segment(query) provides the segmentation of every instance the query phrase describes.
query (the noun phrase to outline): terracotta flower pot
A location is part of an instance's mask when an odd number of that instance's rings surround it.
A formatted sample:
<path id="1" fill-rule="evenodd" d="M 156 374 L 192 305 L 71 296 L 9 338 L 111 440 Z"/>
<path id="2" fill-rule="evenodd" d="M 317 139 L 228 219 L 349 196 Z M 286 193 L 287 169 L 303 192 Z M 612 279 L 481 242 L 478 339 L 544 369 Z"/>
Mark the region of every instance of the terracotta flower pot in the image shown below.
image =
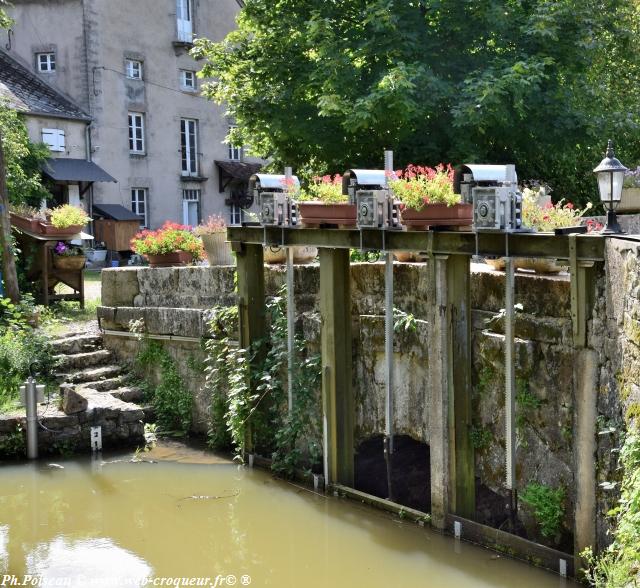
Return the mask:
<path id="1" fill-rule="evenodd" d="M 401 211 L 401 220 L 403 225 L 416 229 L 421 229 L 425 230 L 430 227 L 439 226 L 460 226 L 471 225 L 473 222 L 473 208 L 472 204 L 456 204 L 452 206 L 448 206 L 445 204 L 427 204 L 420 210 L 405 208 Z"/>
<path id="2" fill-rule="evenodd" d="M 556 259 L 540 258 L 521 258 L 519 257 L 514 260 L 516 269 L 523 269 L 533 271 L 537 273 L 550 274 L 559 273 L 563 271 L 568 271 L 568 267 L 563 265 L 558 264 Z M 493 268 L 493 269 L 501 271 L 505 269 L 505 262 L 504 258 L 497 258 L 495 259 L 485 259 L 485 262 Z"/>
<path id="3" fill-rule="evenodd" d="M 318 201 L 298 202 L 298 210 L 301 224 L 308 226 L 318 226 L 326 224 L 341 226 L 352 227 L 356 226 L 357 216 L 356 205 L 346 203 L 328 204 Z"/>
<path id="4" fill-rule="evenodd" d="M 10 220 L 12 225 L 18 228 L 34 233 L 40 233 L 40 221 L 37 219 L 29 218 L 18 215 L 14 213 L 10 212 Z"/>
<path id="5" fill-rule="evenodd" d="M 56 269 L 68 271 L 73 270 L 78 270 L 83 269 L 86 263 L 86 256 L 82 255 L 70 256 L 64 256 L 54 255 L 53 260 L 53 264 Z"/>
<path id="6" fill-rule="evenodd" d="M 39 222 L 39 226 L 40 228 L 39 232 L 44 235 L 50 236 L 63 237 L 70 237 L 80 233 L 83 227 L 82 225 L 74 225 L 64 228 L 58 228 L 49 223 Z"/>
<path id="7" fill-rule="evenodd" d="M 169 253 L 156 255 L 146 255 L 149 262 L 150 267 L 154 268 L 165 267 L 171 267 L 184 266 L 192 263 L 193 259 L 192 255 L 188 252 L 182 251 L 177 251 Z"/>
<path id="8" fill-rule="evenodd" d="M 235 260 L 232 254 L 230 243 L 226 242 L 226 231 L 222 231 L 210 234 L 206 234 L 201 236 L 206 254 L 210 265 L 214 266 L 225 265 L 235 265 Z"/>

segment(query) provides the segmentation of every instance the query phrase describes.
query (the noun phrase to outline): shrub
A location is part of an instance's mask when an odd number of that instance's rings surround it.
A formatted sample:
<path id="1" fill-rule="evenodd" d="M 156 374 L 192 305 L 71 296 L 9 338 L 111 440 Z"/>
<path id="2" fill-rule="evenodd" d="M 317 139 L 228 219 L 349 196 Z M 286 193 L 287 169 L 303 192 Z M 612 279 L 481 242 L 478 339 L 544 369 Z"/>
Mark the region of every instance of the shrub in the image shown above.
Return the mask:
<path id="1" fill-rule="evenodd" d="M 78 225 L 82 226 L 89 222 L 90 218 L 82 208 L 66 204 L 51 210 L 50 216 L 52 225 L 57 228 L 64 229 L 69 227 Z"/>
<path id="2" fill-rule="evenodd" d="M 562 527 L 562 521 L 564 514 L 563 504 L 565 497 L 565 490 L 561 488 L 554 489 L 550 487 L 536 483 L 529 483 L 520 496 L 520 500 L 532 509 L 537 522 L 540 526 L 543 537 L 551 538 L 555 537 Z"/>
<path id="3" fill-rule="evenodd" d="M 216 215 L 212 215 L 208 217 L 206 222 L 201 224 L 194 228 L 194 234 L 198 236 L 202 236 L 224 232 L 226 231 L 226 223 L 222 216 Z"/>

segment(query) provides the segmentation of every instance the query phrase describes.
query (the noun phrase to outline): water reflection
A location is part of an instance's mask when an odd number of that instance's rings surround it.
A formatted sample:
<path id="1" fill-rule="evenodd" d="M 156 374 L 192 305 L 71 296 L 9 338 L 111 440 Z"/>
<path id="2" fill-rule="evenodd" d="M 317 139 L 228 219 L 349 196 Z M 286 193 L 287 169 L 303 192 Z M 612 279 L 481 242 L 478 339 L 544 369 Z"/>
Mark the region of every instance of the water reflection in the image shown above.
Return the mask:
<path id="1" fill-rule="evenodd" d="M 148 577 L 214 577 L 219 574 L 251 575 L 251 586 L 276 586 L 280 588 L 352 587 L 383 588 L 390 586 L 438 588 L 456 586 L 476 588 L 513 586 L 516 577 L 518 588 L 557 588 L 565 583 L 557 577 L 464 543 L 458 545 L 452 540 L 349 501 L 316 495 L 308 490 L 275 480 L 265 473 L 196 457 L 192 463 L 134 463 L 112 460 L 104 464 L 64 461 L 64 470 L 24 465 L 0 468 L 4 484 L 0 487 L 0 571 L 16 574 L 43 574 L 43 580 L 66 575 L 76 579 L 74 586 L 89 586 L 82 578 L 114 578 L 135 586 Z"/>
<path id="2" fill-rule="evenodd" d="M 26 567 L 30 574 L 39 576 L 43 586 L 65 585 L 74 588 L 85 588 L 92 579 L 100 579 L 102 586 L 129 586 L 136 587 L 144 585 L 145 581 L 153 572 L 152 568 L 143 560 L 132 553 L 118 546 L 112 541 L 104 538 L 72 540 L 63 537 L 59 537 L 48 543 L 39 545 L 26 555 Z"/>

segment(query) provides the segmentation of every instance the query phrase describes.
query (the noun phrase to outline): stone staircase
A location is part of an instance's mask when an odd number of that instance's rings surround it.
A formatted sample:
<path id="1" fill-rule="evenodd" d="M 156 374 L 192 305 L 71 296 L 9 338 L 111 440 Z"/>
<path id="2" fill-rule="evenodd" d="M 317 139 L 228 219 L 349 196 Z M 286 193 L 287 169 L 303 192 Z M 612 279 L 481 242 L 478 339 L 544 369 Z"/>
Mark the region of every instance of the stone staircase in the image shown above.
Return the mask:
<path id="1" fill-rule="evenodd" d="M 91 426 L 101 426 L 103 445 L 107 446 L 128 443 L 138 443 L 144 437 L 144 423 L 152 418 L 151 409 L 141 406 L 144 395 L 143 390 L 128 383 L 127 367 L 120 364 L 112 352 L 104 348 L 100 334 L 77 333 L 68 335 L 52 342 L 59 365 L 56 380 L 60 383 L 61 406 L 56 415 L 47 415 L 50 425 L 57 415 L 61 421 L 72 419 L 76 424 L 79 441 L 88 440 L 88 432 Z M 69 431 L 69 422 L 65 422 L 65 428 Z"/>

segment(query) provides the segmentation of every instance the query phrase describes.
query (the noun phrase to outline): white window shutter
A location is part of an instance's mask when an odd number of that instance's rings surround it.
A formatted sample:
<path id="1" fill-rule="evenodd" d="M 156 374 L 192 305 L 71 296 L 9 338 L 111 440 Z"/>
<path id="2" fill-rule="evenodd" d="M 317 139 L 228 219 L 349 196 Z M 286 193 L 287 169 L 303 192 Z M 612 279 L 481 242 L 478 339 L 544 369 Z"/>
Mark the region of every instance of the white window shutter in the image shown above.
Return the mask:
<path id="1" fill-rule="evenodd" d="M 50 151 L 57 152 L 64 152 L 66 148 L 65 137 L 65 132 L 60 129 L 46 129 L 42 129 L 42 142 L 46 144 L 49 147 Z"/>

